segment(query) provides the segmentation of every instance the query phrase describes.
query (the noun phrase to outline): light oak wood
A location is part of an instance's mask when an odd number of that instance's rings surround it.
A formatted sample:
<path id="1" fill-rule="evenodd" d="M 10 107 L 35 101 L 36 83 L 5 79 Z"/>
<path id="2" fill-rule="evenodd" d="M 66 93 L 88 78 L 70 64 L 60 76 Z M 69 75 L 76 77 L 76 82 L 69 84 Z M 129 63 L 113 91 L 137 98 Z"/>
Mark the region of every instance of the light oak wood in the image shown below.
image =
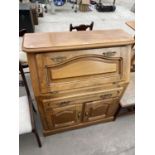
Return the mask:
<path id="1" fill-rule="evenodd" d="M 100 100 L 104 100 L 110 98 L 119 98 L 122 93 L 124 88 L 122 87 L 117 87 L 119 88 L 104 89 L 100 91 L 92 91 L 88 93 L 87 92 L 71 95 L 68 97 L 69 96 L 64 96 L 53 98 L 50 95 L 49 98 L 44 97 L 40 97 L 40 103 L 41 103 L 43 107 L 45 112 L 48 111 L 53 108 L 61 107 L 76 104 L 90 102 Z"/>
<path id="2" fill-rule="evenodd" d="M 90 76 L 95 74 L 99 74 L 110 73 L 116 72 L 118 67 L 117 64 L 113 63 L 108 63 L 100 61 L 93 60 L 93 56 L 92 55 L 92 59 L 86 60 L 88 58 L 84 58 L 80 60 L 78 60 L 73 62 L 73 61 L 69 63 L 69 62 L 63 66 L 59 66 L 54 68 L 54 69 L 50 71 L 51 80 L 61 79 L 70 78 L 78 77 L 83 76 Z M 94 68 L 90 68 L 91 64 L 93 67 Z M 76 69 L 76 73 L 75 71 Z"/>
<path id="3" fill-rule="evenodd" d="M 123 73 L 122 72 L 123 63 L 121 58 L 110 58 L 102 56 L 97 55 L 85 54 L 87 55 L 82 54 L 81 56 L 76 57 L 76 56 L 71 59 L 68 59 L 68 60 L 53 66 L 51 65 L 46 65 L 46 61 L 42 61 L 42 58 L 37 61 L 37 65 L 40 69 L 38 72 L 41 85 L 40 84 L 41 92 L 44 93 L 70 89 L 74 87 L 74 89 L 77 88 L 91 85 L 107 83 L 108 82 L 112 82 L 120 80 Z M 85 52 L 84 50 L 83 53 Z M 92 66 L 91 68 L 89 67 Z"/>
<path id="4" fill-rule="evenodd" d="M 60 128 L 49 130 L 44 130 L 44 136 L 47 136 L 57 133 L 70 130 L 77 129 L 79 128 L 88 126 L 100 123 L 105 123 L 111 121 L 115 120 L 114 119 L 113 115 L 112 117 L 110 117 L 102 119 L 89 122 L 80 123 L 72 126 L 66 126 L 62 128 Z"/>
<path id="5" fill-rule="evenodd" d="M 120 99 L 122 96 L 129 82 L 130 77 L 131 47 L 133 43 L 133 38 L 122 30 L 105 30 L 105 31 L 79 32 L 45 33 L 29 34 L 25 35 L 23 46 L 23 50 L 27 53 L 31 76 L 32 84 L 38 107 L 43 127 L 43 131 L 44 135 L 47 135 L 67 130 L 102 122 L 113 120 L 115 114 L 119 106 Z"/>
<path id="6" fill-rule="evenodd" d="M 43 33 L 25 34 L 24 39 L 22 50 L 28 53 L 32 52 L 32 53 L 36 52 L 59 51 L 71 50 L 80 49 L 94 48 L 112 46 L 128 45 L 134 43 L 134 39 L 128 34 L 122 30 L 120 29 L 116 29 L 118 30 L 103 30 L 89 31 L 81 32 L 83 31 L 75 32 L 59 32 Z"/>
<path id="7" fill-rule="evenodd" d="M 129 107 L 133 105 L 135 105 L 135 74 L 133 71 L 130 76 L 130 82 L 126 90 L 125 91 L 124 95 L 123 96 L 120 101 L 121 108 L 122 107 Z"/>
<path id="8" fill-rule="evenodd" d="M 135 30 L 135 21 L 131 20 L 133 21 L 130 21 L 126 22 L 127 25 L 134 30 Z"/>
<path id="9" fill-rule="evenodd" d="M 131 58 L 131 71 L 135 71 L 135 42 L 132 47 Z M 135 30 L 135 21 L 134 20 L 126 22 L 127 25 L 134 30 Z M 135 37 L 134 35 L 134 39 L 135 41 Z"/>
<path id="10" fill-rule="evenodd" d="M 107 112 L 109 108 L 111 101 L 114 105 L 113 101 L 114 102 L 113 100 L 107 100 L 103 101 L 105 100 L 102 100 L 98 101 L 90 102 L 86 103 L 84 113 L 84 121 L 92 121 L 96 120 L 103 119 L 106 117 L 107 117 Z"/>
<path id="11" fill-rule="evenodd" d="M 49 128 L 53 129 L 54 128 L 59 128 L 67 126 L 70 126 L 80 123 L 81 119 L 82 112 L 81 114 L 82 108 L 82 104 L 78 104 L 76 105 L 72 105 L 61 107 L 54 108 L 50 110 L 50 109 L 48 110 L 47 115 L 47 119 Z"/>

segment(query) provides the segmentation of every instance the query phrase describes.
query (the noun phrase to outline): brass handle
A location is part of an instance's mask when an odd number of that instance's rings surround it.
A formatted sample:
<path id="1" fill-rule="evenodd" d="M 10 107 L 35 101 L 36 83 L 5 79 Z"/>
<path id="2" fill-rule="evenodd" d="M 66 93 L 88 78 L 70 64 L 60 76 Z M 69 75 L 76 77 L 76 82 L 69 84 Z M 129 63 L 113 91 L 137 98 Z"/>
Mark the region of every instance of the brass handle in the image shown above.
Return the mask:
<path id="1" fill-rule="evenodd" d="M 66 61 L 66 57 L 62 56 L 57 56 L 59 57 L 51 58 L 52 61 L 59 63 L 64 61 L 65 59 Z"/>
<path id="2" fill-rule="evenodd" d="M 109 52 L 105 52 L 101 53 L 104 55 L 102 56 L 109 57 L 113 56 L 117 53 L 115 51 L 111 51 Z"/>
<path id="3" fill-rule="evenodd" d="M 118 90 L 117 93 L 118 94 L 121 92 Z"/>
<path id="4" fill-rule="evenodd" d="M 106 95 L 101 95 L 100 98 L 105 99 L 112 97 L 112 94 L 104 94 Z"/>
<path id="5" fill-rule="evenodd" d="M 70 101 L 66 101 L 58 103 L 62 106 L 66 105 L 70 103 Z"/>
<path id="6" fill-rule="evenodd" d="M 89 116 L 89 113 L 87 112 L 85 112 L 85 116 Z"/>
<path id="7" fill-rule="evenodd" d="M 78 115 L 78 119 L 82 118 L 81 117 L 81 112 L 79 112 Z"/>
<path id="8" fill-rule="evenodd" d="M 58 91 L 55 91 L 51 92 L 51 94 L 58 94 L 60 92 Z"/>

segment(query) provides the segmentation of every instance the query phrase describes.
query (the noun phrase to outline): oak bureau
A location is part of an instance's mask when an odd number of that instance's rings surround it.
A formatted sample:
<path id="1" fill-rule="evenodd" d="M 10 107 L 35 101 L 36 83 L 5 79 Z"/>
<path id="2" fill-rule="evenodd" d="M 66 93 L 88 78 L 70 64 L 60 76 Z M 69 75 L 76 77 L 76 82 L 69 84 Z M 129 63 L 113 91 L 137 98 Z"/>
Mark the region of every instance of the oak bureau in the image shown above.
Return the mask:
<path id="1" fill-rule="evenodd" d="M 43 127 L 43 132 L 45 136 L 62 131 L 82 127 L 101 122 L 105 122 L 113 120 L 119 104 L 120 99 L 129 82 L 130 72 L 130 61 L 131 47 L 134 42 L 134 38 L 119 28 L 115 30 L 105 30 L 73 32 L 61 32 L 35 33 L 31 34 L 27 33 L 24 37 L 22 47 L 23 51 L 27 53 L 28 61 L 34 94 L 36 99 Z"/>

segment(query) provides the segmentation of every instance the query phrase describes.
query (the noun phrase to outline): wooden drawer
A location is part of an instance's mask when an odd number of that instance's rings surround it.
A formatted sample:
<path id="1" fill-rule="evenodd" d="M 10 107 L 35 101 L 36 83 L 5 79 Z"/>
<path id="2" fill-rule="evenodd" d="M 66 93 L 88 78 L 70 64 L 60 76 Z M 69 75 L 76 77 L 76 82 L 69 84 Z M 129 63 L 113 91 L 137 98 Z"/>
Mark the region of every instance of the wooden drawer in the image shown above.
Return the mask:
<path id="1" fill-rule="evenodd" d="M 86 53 L 86 55 L 90 54 L 99 55 L 107 57 L 121 57 L 121 52 L 125 50 L 126 49 L 125 45 L 124 47 L 119 47 L 103 48 L 96 49 L 82 50 L 77 50 L 73 52 L 60 52 L 62 53 L 55 52 L 43 54 L 38 54 L 37 57 L 38 61 L 42 60 L 41 59 L 44 61 L 44 65 L 55 65 L 61 63 L 70 59 L 76 57 L 83 55 L 85 55 Z"/>
<path id="2" fill-rule="evenodd" d="M 56 98 L 46 99 L 47 98 L 43 99 L 42 97 L 41 101 L 44 108 L 45 113 L 47 111 L 49 111 L 53 109 L 53 108 L 66 106 L 76 104 L 89 102 L 93 101 L 109 99 L 118 97 L 116 98 L 119 98 L 120 97 L 123 91 L 123 87 L 118 87 L 120 88 L 115 88 L 107 90 L 97 91 L 89 93 L 79 94 L 74 95 L 72 96 L 68 96 Z"/>
<path id="3" fill-rule="evenodd" d="M 128 46 L 124 47 L 118 47 L 98 49 L 75 51 L 67 52 L 63 52 L 59 53 L 59 57 L 60 58 L 56 57 L 57 53 L 40 54 L 36 54 L 36 59 L 38 70 L 38 74 L 40 86 L 40 89 L 41 93 L 45 93 L 70 90 L 93 86 L 115 82 L 118 82 L 124 80 L 128 73 L 123 68 L 127 67 L 128 63 L 126 59 L 125 61 L 125 55 L 129 53 L 128 52 L 127 50 Z M 125 52 L 122 51 L 125 50 Z"/>

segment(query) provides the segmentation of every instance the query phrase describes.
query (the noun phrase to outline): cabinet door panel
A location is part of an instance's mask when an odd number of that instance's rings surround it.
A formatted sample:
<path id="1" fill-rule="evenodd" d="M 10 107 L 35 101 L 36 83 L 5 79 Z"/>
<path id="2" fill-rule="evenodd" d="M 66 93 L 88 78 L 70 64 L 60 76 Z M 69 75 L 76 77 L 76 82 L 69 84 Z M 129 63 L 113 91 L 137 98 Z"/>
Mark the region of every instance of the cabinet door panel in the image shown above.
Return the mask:
<path id="1" fill-rule="evenodd" d="M 106 117 L 106 113 L 108 108 L 108 104 L 107 103 L 103 103 L 103 101 L 96 101 L 94 102 L 86 103 L 85 107 L 84 118 L 85 121 L 90 121 L 95 120 L 102 119 Z"/>
<path id="2" fill-rule="evenodd" d="M 96 120 L 103 119 L 106 117 L 109 117 L 114 115 L 118 107 L 118 102 L 117 104 L 116 100 L 111 99 L 109 100 L 103 100 L 91 102 L 85 104 L 84 117 L 84 121 L 92 121 Z"/>
<path id="3" fill-rule="evenodd" d="M 58 128 L 68 126 L 74 125 L 79 123 L 81 120 L 82 105 L 78 104 L 79 105 L 72 105 L 63 107 L 55 108 L 52 109 L 50 113 L 49 111 L 47 115 L 48 120 L 48 124 L 50 128 Z"/>

